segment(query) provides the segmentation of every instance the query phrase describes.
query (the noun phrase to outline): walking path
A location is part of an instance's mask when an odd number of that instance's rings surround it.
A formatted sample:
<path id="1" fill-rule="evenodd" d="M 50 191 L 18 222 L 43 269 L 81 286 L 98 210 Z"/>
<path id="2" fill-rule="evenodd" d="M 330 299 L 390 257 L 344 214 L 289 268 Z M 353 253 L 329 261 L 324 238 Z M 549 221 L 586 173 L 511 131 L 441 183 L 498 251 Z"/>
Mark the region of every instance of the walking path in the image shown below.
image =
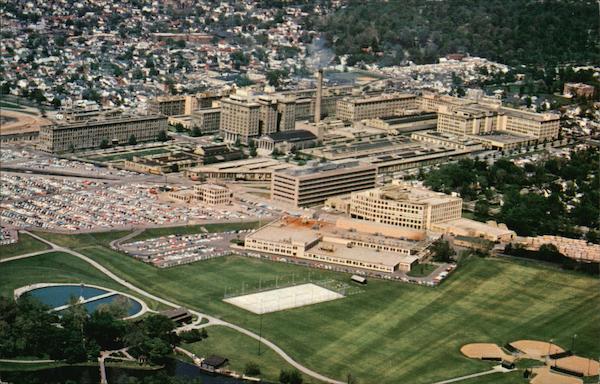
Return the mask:
<path id="1" fill-rule="evenodd" d="M 505 373 L 510 372 L 516 369 L 509 369 L 505 368 L 500 365 L 496 365 L 490 370 L 473 374 L 463 376 L 446 380 L 440 381 L 432 384 L 447 384 L 462 381 L 468 379 L 495 373 Z"/>
<path id="2" fill-rule="evenodd" d="M 92 259 L 76 251 L 63 247 L 57 245 L 39 236 L 27 231 L 21 231 L 49 245 L 52 249 L 41 252 L 36 252 L 0 260 L 0 263 L 2 263 L 25 258 L 35 256 L 49 252 L 61 252 L 68 253 L 85 261 L 103 273 L 116 282 L 139 294 L 170 307 L 177 308 L 182 306 L 157 296 L 146 291 L 121 278 L 99 263 Z M 198 327 L 205 327 L 209 325 L 219 325 L 231 328 L 252 338 L 260 341 L 282 357 L 288 363 L 303 373 L 316 379 L 327 383 L 336 384 L 344 384 L 344 382 L 332 379 L 310 369 L 302 365 L 294 360 L 279 347 L 272 342 L 246 329 L 236 325 L 197 311 L 190 309 L 188 310 L 199 319 L 204 318 L 208 320 L 208 323 L 198 325 Z"/>
<path id="3" fill-rule="evenodd" d="M 146 230 L 142 228 L 134 231 L 130 233 L 123 237 L 114 240 L 110 242 L 109 246 L 113 249 L 118 250 L 119 245 L 123 242 L 135 237 L 145 231 Z"/>

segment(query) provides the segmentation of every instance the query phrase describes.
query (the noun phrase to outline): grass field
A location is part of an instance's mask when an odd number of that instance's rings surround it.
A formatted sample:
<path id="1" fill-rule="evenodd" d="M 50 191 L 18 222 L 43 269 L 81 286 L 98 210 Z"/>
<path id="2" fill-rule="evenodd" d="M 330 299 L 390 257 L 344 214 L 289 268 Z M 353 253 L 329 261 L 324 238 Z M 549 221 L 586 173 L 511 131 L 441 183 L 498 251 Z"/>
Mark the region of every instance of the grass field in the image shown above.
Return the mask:
<path id="1" fill-rule="evenodd" d="M 16 243 L 7 245 L 0 245 L 0 259 L 2 259 L 18 255 L 40 251 L 50 248 L 46 244 L 26 234 L 19 234 L 18 240 Z"/>
<path id="2" fill-rule="evenodd" d="M 12 298 L 14 289 L 33 283 L 37 283 L 41 282 L 48 283 L 77 283 L 81 282 L 111 288 L 131 294 L 145 301 L 151 309 L 165 309 L 166 307 L 149 299 L 129 290 L 113 281 L 97 270 L 89 266 L 89 264 L 69 254 L 58 252 L 50 252 L 50 253 L 30 258 L 13 261 L 0 265 L 0 295 Z"/>
<path id="3" fill-rule="evenodd" d="M 23 107 L 17 104 L 9 102 L 4 101 L 0 101 L 0 108 L 13 109 L 23 109 Z"/>
<path id="4" fill-rule="evenodd" d="M 298 361 L 319 372 L 344 381 L 349 372 L 361 382 L 396 383 L 400 382 L 429 383 L 485 370 L 494 364 L 468 359 L 460 354 L 459 349 L 463 344 L 473 342 L 493 342 L 502 345 L 508 341 L 526 338 L 545 340 L 553 338 L 557 344 L 569 347 L 572 334 L 577 333 L 577 351 L 585 356 L 598 356 L 600 347 L 596 341 L 600 335 L 596 312 L 600 298 L 598 281 L 590 277 L 527 263 L 492 259 L 470 258 L 441 287 L 431 288 L 371 279 L 362 293 L 333 301 L 262 316 L 263 336 L 276 343 Z M 169 269 L 158 269 L 106 248 L 105 244 L 117 235 L 103 234 L 93 245 L 94 235 L 83 235 L 81 252 L 98 261 L 127 280 L 151 292 L 189 307 L 203 311 L 258 332 L 259 317 L 221 301 L 226 287 L 257 287 L 259 282 L 289 274 L 305 275 L 309 271 L 303 267 L 239 257 L 219 258 Z M 23 279 L 29 279 L 28 268 L 37 268 L 37 262 L 29 265 L 16 265 L 8 275 L 21 274 Z M 348 275 L 319 271 L 321 277 L 347 281 Z M 503 383 L 503 377 L 492 375 L 476 382 Z M 65 244 L 77 241 L 51 235 L 53 241 Z M 62 264 L 59 271 L 72 277 L 71 265 Z M 229 358 L 242 361 L 245 357 L 232 354 Z M 222 343 L 228 343 L 229 336 L 222 336 Z"/>
<path id="5" fill-rule="evenodd" d="M 433 264 L 426 263 L 422 264 L 419 264 L 414 267 L 413 267 L 411 271 L 406 274 L 409 276 L 416 277 L 420 277 L 427 276 L 433 272 L 438 266 L 437 266 Z"/>
<path id="6" fill-rule="evenodd" d="M 228 368 L 243 374 L 245 366 L 248 362 L 254 362 L 258 364 L 261 370 L 261 377 L 266 380 L 277 382 L 280 370 L 284 367 L 290 368 L 287 363 L 278 355 L 268 348 L 263 345 L 261 347 L 261 354 L 258 356 L 258 342 L 247 336 L 226 327 L 216 326 L 207 328 L 208 338 L 196 343 L 184 345 L 183 347 L 199 356 L 206 357 L 213 354 L 230 358 Z M 305 381 L 310 381 L 308 377 L 305 377 Z"/>

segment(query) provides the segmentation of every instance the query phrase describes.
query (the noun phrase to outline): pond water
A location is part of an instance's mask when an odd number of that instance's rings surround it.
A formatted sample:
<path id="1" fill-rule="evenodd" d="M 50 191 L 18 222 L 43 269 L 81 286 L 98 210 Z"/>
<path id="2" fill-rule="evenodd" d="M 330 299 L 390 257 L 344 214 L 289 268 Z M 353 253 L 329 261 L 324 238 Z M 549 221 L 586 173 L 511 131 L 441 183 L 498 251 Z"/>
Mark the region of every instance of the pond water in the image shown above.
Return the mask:
<path id="1" fill-rule="evenodd" d="M 53 308 L 59 307 L 68 304 L 72 297 L 82 297 L 87 300 L 111 292 L 108 290 L 82 285 L 60 285 L 58 286 L 51 286 L 34 289 L 26 293 L 39 300 L 43 303 Z M 108 304 L 116 300 L 128 303 L 128 316 L 133 316 L 142 310 L 142 304 L 138 301 L 117 293 L 97 299 L 83 304 L 89 313 L 93 312 L 101 305 Z"/>
<path id="2" fill-rule="evenodd" d="M 5 381 L 15 384 L 62 384 L 66 382 L 72 382 L 80 384 L 97 384 L 99 381 L 99 368 L 96 366 L 89 367 L 68 366 L 64 367 L 45 369 L 34 371 L 10 371 L 4 372 L 0 371 L 0 377 Z M 161 371 L 173 377 L 186 378 L 200 378 L 203 384 L 240 384 L 245 382 L 236 379 L 213 375 L 203 372 L 194 365 L 177 360 L 172 360 L 165 368 L 158 370 L 148 370 L 136 369 L 114 368 L 107 367 L 107 376 L 108 382 L 112 384 L 127 383 L 129 378 L 141 378 L 156 375 Z"/>
<path id="3" fill-rule="evenodd" d="M 81 296 L 86 299 L 104 294 L 108 292 L 107 290 L 86 286 L 74 285 L 61 285 L 59 286 L 52 286 L 34 289 L 28 292 L 29 295 L 39 300 L 43 303 L 51 307 L 56 307 L 68 304 L 72 296 L 78 298 Z"/>

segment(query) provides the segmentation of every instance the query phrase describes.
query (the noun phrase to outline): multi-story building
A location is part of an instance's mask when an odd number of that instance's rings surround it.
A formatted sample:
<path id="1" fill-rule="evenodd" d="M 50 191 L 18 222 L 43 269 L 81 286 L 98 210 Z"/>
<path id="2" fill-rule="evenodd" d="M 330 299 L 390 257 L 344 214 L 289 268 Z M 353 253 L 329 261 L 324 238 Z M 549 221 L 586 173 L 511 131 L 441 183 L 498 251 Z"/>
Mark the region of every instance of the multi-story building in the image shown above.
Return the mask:
<path id="1" fill-rule="evenodd" d="M 148 111 L 153 114 L 161 114 L 166 116 L 181 115 L 190 115 L 197 106 L 197 101 L 195 97 L 191 95 L 178 95 L 176 96 L 163 96 L 154 98 L 149 101 L 149 106 Z"/>
<path id="2" fill-rule="evenodd" d="M 460 135 L 477 135 L 492 132 L 498 130 L 498 113 L 494 111 L 474 105 L 456 107 L 442 106 L 438 107 L 438 112 L 437 131 Z"/>
<path id="3" fill-rule="evenodd" d="M 92 120 L 74 123 L 57 123 L 40 127 L 40 149 L 50 152 L 62 152 L 85 149 L 98 148 L 104 139 L 113 145 L 126 144 L 131 136 L 135 136 L 137 142 L 151 141 L 156 140 L 159 132 L 167 130 L 167 117 L 163 116 L 152 115 L 146 116 L 121 117 L 110 119 Z"/>
<path id="4" fill-rule="evenodd" d="M 221 121 L 220 126 L 226 142 L 234 142 L 239 138 L 240 142 L 244 144 L 249 144 L 249 139 L 277 132 L 290 131 L 295 129 L 296 113 L 296 99 L 290 96 L 243 96 L 233 95 L 221 101 Z"/>
<path id="5" fill-rule="evenodd" d="M 197 110 L 192 113 L 192 119 L 197 127 L 198 127 L 203 134 L 211 134 L 219 132 L 220 127 L 221 107 L 215 107 L 213 108 L 205 108 Z"/>
<path id="6" fill-rule="evenodd" d="M 295 98 L 290 97 L 286 97 L 278 100 L 277 106 L 278 118 L 278 123 L 279 131 L 290 131 L 295 129 L 296 113 L 296 102 Z"/>
<path id="7" fill-rule="evenodd" d="M 418 106 L 418 100 L 416 95 L 399 93 L 393 93 L 374 96 L 345 97 L 337 101 L 336 108 L 336 118 L 346 121 L 355 121 L 385 117 L 394 115 L 396 109 L 416 109 Z"/>
<path id="8" fill-rule="evenodd" d="M 497 100 L 488 98 L 468 99 L 459 98 L 445 95 L 425 94 L 420 99 L 421 109 L 438 112 L 437 131 L 461 135 L 476 135 L 489 134 L 495 131 L 518 135 L 525 138 L 530 137 L 540 141 L 557 138 L 560 130 L 560 116 L 552 113 L 540 113 L 504 107 L 500 105 Z"/>
<path id="9" fill-rule="evenodd" d="M 461 218 L 462 206 L 462 198 L 451 196 L 421 188 L 399 185 L 391 185 L 361 192 L 352 192 L 348 208 L 351 217 L 358 219 L 418 230 L 425 230 L 430 229 L 432 225 Z"/>
<path id="10" fill-rule="evenodd" d="M 400 271 L 408 272 L 419 259 L 416 255 L 423 242 L 408 241 L 379 234 L 371 234 L 343 228 L 328 222 L 298 218 L 285 217 L 280 220 L 266 225 L 246 237 L 244 244 L 246 250 L 252 252 L 259 252 L 291 258 L 298 258 L 308 260 L 310 266 L 330 269 L 333 264 L 349 272 L 359 272 L 394 273 Z"/>
<path id="11" fill-rule="evenodd" d="M 210 205 L 227 205 L 231 204 L 233 195 L 231 191 L 227 187 L 215 184 L 203 184 L 199 185 L 195 185 L 194 190 L 198 200 L 205 202 Z"/>
<path id="12" fill-rule="evenodd" d="M 292 168 L 274 171 L 271 182 L 271 199 L 288 203 L 298 207 L 314 205 L 324 202 L 329 197 L 375 187 L 376 167 L 368 164 L 363 164 L 355 160 L 346 160 L 338 162 L 322 164 L 311 164 L 304 167 Z"/>
<path id="13" fill-rule="evenodd" d="M 248 144 L 250 138 L 255 137 L 259 135 L 259 126 L 261 111 L 261 105 L 249 97 L 244 97 L 232 95 L 221 100 L 221 107 L 220 130 L 224 137 L 225 142 L 235 142 L 239 139 L 242 144 Z"/>
<path id="14" fill-rule="evenodd" d="M 591 98 L 595 95 L 595 90 L 594 86 L 582 83 L 564 83 L 563 94 L 572 97 L 574 96 L 578 97 Z"/>
<path id="15" fill-rule="evenodd" d="M 202 202 L 208 205 L 229 205 L 232 203 L 233 193 L 225 186 L 214 184 L 203 184 L 199 185 L 195 185 L 193 190 L 187 190 L 172 191 L 167 194 L 172 199 L 188 203 L 197 202 L 195 201 Z"/>
<path id="16" fill-rule="evenodd" d="M 550 140 L 558 137 L 560 129 L 560 115 L 549 113 L 538 113 L 503 107 L 499 108 L 499 115 L 498 130 L 523 136 L 535 137 L 539 141 Z"/>

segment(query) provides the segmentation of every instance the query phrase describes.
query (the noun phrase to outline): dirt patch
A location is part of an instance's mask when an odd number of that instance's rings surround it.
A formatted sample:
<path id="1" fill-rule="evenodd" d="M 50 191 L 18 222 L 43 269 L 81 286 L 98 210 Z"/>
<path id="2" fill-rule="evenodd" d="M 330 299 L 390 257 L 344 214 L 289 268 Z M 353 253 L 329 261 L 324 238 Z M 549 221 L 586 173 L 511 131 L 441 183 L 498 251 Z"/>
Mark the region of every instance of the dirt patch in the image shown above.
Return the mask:
<path id="1" fill-rule="evenodd" d="M 532 384 L 583 384 L 583 381 L 581 379 L 574 377 L 551 372 L 549 367 L 541 367 L 539 368 L 533 368 L 534 378 L 529 382 Z"/>
<path id="2" fill-rule="evenodd" d="M 0 124 L 0 134 L 10 134 L 39 131 L 41 125 L 52 124 L 49 120 L 42 117 L 16 111 L 0 109 L 0 115 L 2 120 L 2 124 Z"/>
<path id="3" fill-rule="evenodd" d="M 558 353 L 565 352 L 562 348 L 557 345 L 542 341 L 532 340 L 518 340 L 510 343 L 510 345 L 520 351 L 525 355 L 524 357 L 539 360 L 543 360 L 546 356 Z"/>
<path id="4" fill-rule="evenodd" d="M 462 354 L 470 358 L 481 359 L 495 359 L 513 362 L 514 358 L 513 356 L 505 353 L 497 344 L 489 343 L 473 343 L 464 345 L 460 350 Z"/>
<path id="5" fill-rule="evenodd" d="M 574 355 L 562 358 L 554 361 L 553 365 L 559 368 L 563 368 L 572 372 L 577 372 L 582 374 L 585 376 L 595 376 L 599 374 L 600 367 L 600 363 L 598 361 Z"/>

